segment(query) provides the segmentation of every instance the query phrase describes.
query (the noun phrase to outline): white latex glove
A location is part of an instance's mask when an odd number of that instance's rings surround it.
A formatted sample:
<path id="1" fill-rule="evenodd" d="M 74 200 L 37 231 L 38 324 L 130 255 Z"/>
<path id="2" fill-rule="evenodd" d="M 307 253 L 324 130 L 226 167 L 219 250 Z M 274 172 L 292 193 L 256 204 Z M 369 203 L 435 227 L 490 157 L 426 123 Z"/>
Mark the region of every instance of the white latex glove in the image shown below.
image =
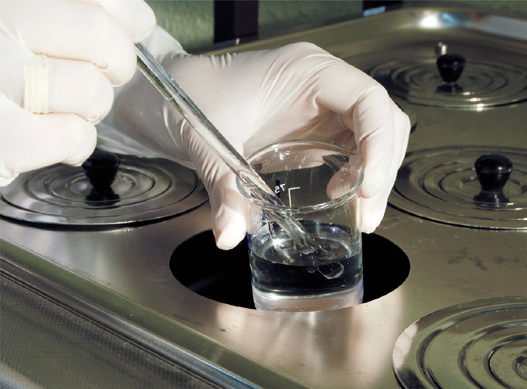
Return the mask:
<path id="1" fill-rule="evenodd" d="M 142 40 L 155 26 L 155 17 L 150 8 L 141 0 L 82 0 L 78 1 L 64 0 L 0 0 L 0 186 L 9 184 L 19 173 L 61 162 L 79 166 L 92 152 L 96 143 L 95 123 L 99 122 L 109 111 L 113 102 L 113 86 L 121 85 L 132 77 L 136 68 L 135 42 Z"/>
<path id="2" fill-rule="evenodd" d="M 200 108 L 242 155 L 247 156 L 261 147 L 281 140 L 299 138 L 321 139 L 359 150 L 365 160 L 365 178 L 359 192 L 362 231 L 371 232 L 378 226 L 384 214 L 388 197 L 405 154 L 410 128 L 408 117 L 392 102 L 387 93 L 378 83 L 364 73 L 311 44 L 299 43 L 272 50 L 211 57 L 184 55 L 180 46 L 161 30 L 151 35 L 147 44 L 168 71 Z M 246 201 L 237 191 L 234 176 L 228 169 L 179 115 L 158 93 L 141 74 L 136 74 L 133 81 L 125 86 L 116 99 L 113 116 L 113 125 L 117 127 L 123 137 L 107 132 L 104 137 L 118 139 L 116 143 L 125 144 L 127 136 L 131 149 L 141 150 L 145 154 L 160 155 L 196 168 L 209 193 L 212 209 L 212 224 L 218 247 L 225 249 L 233 248 L 246 234 L 245 210 Z"/>

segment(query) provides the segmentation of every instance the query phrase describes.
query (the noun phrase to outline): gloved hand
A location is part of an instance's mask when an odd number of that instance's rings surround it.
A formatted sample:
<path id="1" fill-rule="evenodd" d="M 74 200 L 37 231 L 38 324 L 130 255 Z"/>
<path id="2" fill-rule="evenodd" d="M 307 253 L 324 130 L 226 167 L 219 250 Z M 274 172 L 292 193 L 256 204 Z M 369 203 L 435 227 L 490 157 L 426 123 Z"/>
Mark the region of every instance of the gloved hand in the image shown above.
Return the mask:
<path id="1" fill-rule="evenodd" d="M 81 164 L 92 152 L 96 143 L 95 123 L 99 122 L 109 111 L 113 102 L 113 86 L 124 84 L 133 76 L 136 67 L 135 42 L 142 40 L 155 26 L 155 17 L 150 8 L 141 0 L 114 1 L 110 0 L 54 1 L 2 0 L 0 7 L 0 186 L 9 184 L 19 173 L 60 162 L 75 165 Z"/>
<path id="2" fill-rule="evenodd" d="M 362 231 L 371 232 L 378 226 L 384 214 L 388 197 L 405 153 L 410 127 L 408 117 L 394 104 L 380 85 L 364 73 L 311 44 L 299 43 L 272 50 L 219 56 L 188 56 L 163 30 L 152 33 L 146 43 L 167 70 L 208 117 L 241 154 L 247 156 L 263 146 L 286 139 L 307 138 L 330 141 L 352 149 L 357 148 L 365 159 L 365 178 L 359 191 Z M 245 202 L 237 190 L 234 176 L 173 108 L 166 102 L 140 73 L 118 93 L 111 123 L 123 135 L 116 143 L 125 145 L 127 136 L 131 150 L 136 149 L 146 155 L 161 155 L 197 169 L 209 193 L 212 210 L 212 224 L 218 247 L 225 249 L 233 248 L 246 235 Z M 110 131 L 102 135 L 107 139 L 118 139 L 118 135 Z"/>

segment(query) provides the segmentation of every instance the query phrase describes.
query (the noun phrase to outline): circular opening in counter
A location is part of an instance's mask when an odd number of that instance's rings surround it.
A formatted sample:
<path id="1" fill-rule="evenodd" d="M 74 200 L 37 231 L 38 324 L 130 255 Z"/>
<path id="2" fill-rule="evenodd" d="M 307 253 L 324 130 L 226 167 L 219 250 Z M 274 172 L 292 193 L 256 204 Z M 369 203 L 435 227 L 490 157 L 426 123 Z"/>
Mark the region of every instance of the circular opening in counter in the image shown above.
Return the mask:
<path id="1" fill-rule="evenodd" d="M 251 278 L 247 243 L 245 239 L 235 248 L 226 252 L 216 247 L 213 233 L 209 230 L 194 236 L 181 244 L 174 252 L 170 260 L 170 269 L 175 278 L 183 285 L 197 294 L 218 302 L 251 309 L 255 308 L 252 297 Z M 363 272 L 364 292 L 363 303 L 377 299 L 391 292 L 400 286 L 408 276 L 410 269 L 410 264 L 407 256 L 402 249 L 387 239 L 376 234 L 363 234 Z"/>

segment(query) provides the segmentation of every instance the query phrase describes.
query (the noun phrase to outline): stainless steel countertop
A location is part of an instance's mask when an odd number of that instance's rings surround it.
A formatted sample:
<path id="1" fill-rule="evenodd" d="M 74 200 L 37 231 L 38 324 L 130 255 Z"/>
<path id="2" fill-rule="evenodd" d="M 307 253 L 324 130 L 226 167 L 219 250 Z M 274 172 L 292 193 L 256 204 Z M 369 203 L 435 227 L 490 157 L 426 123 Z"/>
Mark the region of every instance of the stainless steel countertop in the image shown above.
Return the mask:
<path id="1" fill-rule="evenodd" d="M 152 224 L 101 230 L 50 228 L 22 224 L 4 219 L 0 220 L 2 270 L 29 282 L 106 326 L 122 333 L 153 350 L 228 387 L 399 388 L 392 369 L 392 349 L 399 335 L 416 320 L 445 307 L 478 299 L 527 294 L 527 236 L 525 231 L 500 231 L 458 227 L 417 218 L 390 206 L 382 223 L 376 232 L 404 250 L 410 260 L 411 270 L 407 279 L 398 289 L 381 298 L 352 308 L 328 312 L 286 313 L 257 311 L 214 302 L 186 289 L 170 274 L 169 261 L 176 247 L 192 236 L 210 228 L 210 211 L 208 203 L 185 214 Z M 347 22 L 307 32 L 246 45 L 237 49 L 248 50 L 278 46 L 292 41 L 309 40 L 366 70 L 377 59 L 382 47 L 393 51 L 412 42 L 433 42 L 454 36 L 464 44 L 484 40 L 481 44 L 499 48 L 513 59 L 527 53 L 527 29 L 513 30 L 522 20 L 501 18 L 473 11 L 407 9 Z M 410 138 L 409 151 L 452 145 L 527 147 L 526 102 L 512 106 L 475 111 L 430 108 L 413 105 L 418 125 Z M 421 29 L 424 19 L 440 21 L 447 12 L 450 25 Z M 196 258 L 179 258 L 183 261 L 200 261 Z M 483 126 L 492 130 L 482 131 Z"/>

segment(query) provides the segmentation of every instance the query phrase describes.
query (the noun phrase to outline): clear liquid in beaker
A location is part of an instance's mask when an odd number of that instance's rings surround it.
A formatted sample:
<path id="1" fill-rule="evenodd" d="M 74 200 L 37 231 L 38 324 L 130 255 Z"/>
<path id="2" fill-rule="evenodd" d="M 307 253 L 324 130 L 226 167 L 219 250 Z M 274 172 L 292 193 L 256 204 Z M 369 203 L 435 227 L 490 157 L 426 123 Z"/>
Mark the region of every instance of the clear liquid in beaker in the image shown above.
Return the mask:
<path id="1" fill-rule="evenodd" d="M 252 275 L 253 296 L 257 309 L 285 311 L 309 311 L 337 309 L 360 304 L 363 295 L 362 270 L 362 248 L 360 239 L 353 239 L 349 233 L 339 226 L 327 224 L 307 223 L 304 226 L 318 243 L 326 250 L 335 254 L 332 260 L 322 260 L 314 255 L 306 255 L 296 248 L 290 238 L 282 232 L 275 233 L 272 225 L 263 228 L 251 241 L 249 247 Z"/>

